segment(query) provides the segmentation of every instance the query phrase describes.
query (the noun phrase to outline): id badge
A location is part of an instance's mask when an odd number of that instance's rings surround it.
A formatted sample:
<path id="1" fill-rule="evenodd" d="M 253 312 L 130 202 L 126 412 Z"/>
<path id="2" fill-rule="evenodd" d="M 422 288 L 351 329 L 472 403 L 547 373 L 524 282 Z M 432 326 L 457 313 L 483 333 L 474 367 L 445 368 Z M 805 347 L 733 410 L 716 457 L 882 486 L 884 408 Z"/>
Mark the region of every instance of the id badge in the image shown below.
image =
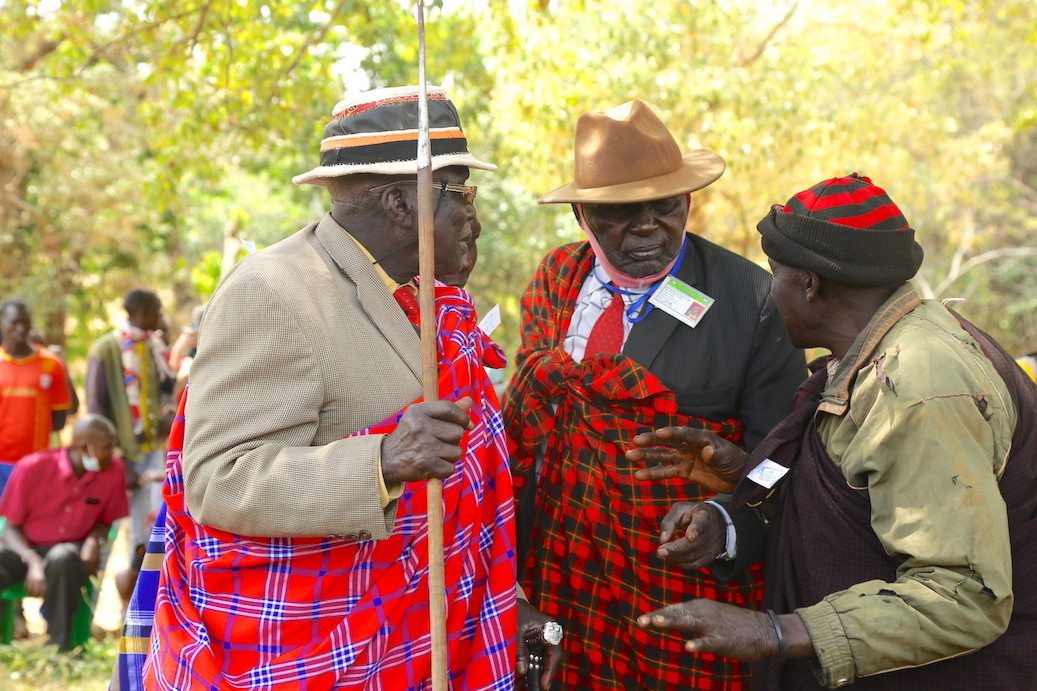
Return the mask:
<path id="1" fill-rule="evenodd" d="M 666 277 L 649 299 L 650 303 L 693 328 L 698 324 L 716 300 L 710 297 L 672 275 Z"/>
<path id="2" fill-rule="evenodd" d="M 498 303 L 492 308 L 490 309 L 479 323 L 478 326 L 488 337 L 501 323 L 500 308 Z"/>

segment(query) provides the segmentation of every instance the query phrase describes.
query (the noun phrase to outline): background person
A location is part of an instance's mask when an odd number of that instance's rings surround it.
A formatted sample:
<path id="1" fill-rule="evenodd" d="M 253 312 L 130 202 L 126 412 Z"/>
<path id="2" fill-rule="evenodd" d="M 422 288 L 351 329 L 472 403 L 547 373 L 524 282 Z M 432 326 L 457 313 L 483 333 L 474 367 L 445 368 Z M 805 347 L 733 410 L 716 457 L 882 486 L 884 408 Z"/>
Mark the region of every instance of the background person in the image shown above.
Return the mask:
<path id="1" fill-rule="evenodd" d="M 32 317 L 29 305 L 20 298 L 9 298 L 0 305 L 0 395 L 0 495 L 15 465 L 23 456 L 49 448 L 52 433 L 62 429 L 73 400 L 69 377 L 61 359 L 46 349 L 35 345 L 30 339 Z"/>
<path id="2" fill-rule="evenodd" d="M 102 415 L 113 423 L 117 431 L 119 448 L 127 466 L 131 508 L 129 544 L 131 552 L 130 571 L 137 571 L 148 537 L 148 517 L 157 506 L 158 496 L 151 487 L 162 479 L 165 467 L 165 435 L 161 427 L 163 395 L 171 391 L 173 376 L 166 363 L 166 347 L 159 334 L 162 321 L 162 304 L 158 295 L 151 290 L 133 289 L 126 294 L 123 304 L 127 317 L 115 329 L 96 340 L 89 349 L 85 390 L 86 408 L 89 413 Z"/>
<path id="3" fill-rule="evenodd" d="M 81 598 L 81 587 L 99 567 L 102 549 L 112 523 L 129 513 L 122 462 L 113 456 L 116 436 L 113 426 L 103 417 L 86 414 L 73 425 L 71 445 L 66 448 L 48 449 L 25 457 L 16 466 L 0 504 L 0 513 L 6 520 L 0 551 L 0 590 L 24 581 L 26 595 L 44 598 L 50 643 L 67 650 L 72 619 Z"/>
<path id="4" fill-rule="evenodd" d="M 44 333 L 37 328 L 33 327 L 30 332 L 29 339 L 32 344 L 38 348 L 44 349 L 55 356 L 61 362 L 66 374 L 66 380 L 71 402 L 66 414 L 66 421 L 77 416 L 80 404 L 78 395 L 67 364 L 62 346 L 57 344 L 48 344 Z M 52 435 L 57 434 L 61 429 L 52 430 Z M 52 436 L 52 443 L 56 437 Z"/>

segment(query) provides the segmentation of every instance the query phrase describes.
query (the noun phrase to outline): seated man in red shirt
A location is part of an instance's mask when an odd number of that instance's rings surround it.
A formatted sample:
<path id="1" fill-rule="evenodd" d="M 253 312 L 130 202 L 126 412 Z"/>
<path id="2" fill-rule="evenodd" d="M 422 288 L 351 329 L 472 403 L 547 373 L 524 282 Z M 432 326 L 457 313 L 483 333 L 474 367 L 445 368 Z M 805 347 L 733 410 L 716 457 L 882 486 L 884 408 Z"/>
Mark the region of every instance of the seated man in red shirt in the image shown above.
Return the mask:
<path id="1" fill-rule="evenodd" d="M 24 581 L 26 595 L 45 598 L 50 642 L 67 651 L 72 617 L 79 603 L 82 586 L 99 565 L 102 544 L 112 522 L 129 514 L 123 462 L 114 456 L 115 428 L 100 415 L 86 415 L 75 424 L 70 447 L 45 450 L 25 457 L 16 465 L 0 503 L 0 513 L 7 521 L 0 549 L 0 590 Z"/>

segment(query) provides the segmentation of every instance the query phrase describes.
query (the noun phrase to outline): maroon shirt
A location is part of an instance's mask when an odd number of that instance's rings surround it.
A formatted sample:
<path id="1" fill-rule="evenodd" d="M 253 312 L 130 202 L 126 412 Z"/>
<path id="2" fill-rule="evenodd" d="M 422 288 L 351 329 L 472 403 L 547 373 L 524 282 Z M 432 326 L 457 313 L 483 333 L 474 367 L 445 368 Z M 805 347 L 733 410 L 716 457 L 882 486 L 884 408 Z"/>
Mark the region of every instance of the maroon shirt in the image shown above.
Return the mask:
<path id="1" fill-rule="evenodd" d="M 15 466 L 0 502 L 0 513 L 9 523 L 20 526 L 27 540 L 34 546 L 50 546 L 64 542 L 80 542 L 98 525 L 109 525 L 129 512 L 124 466 L 120 458 L 113 458 L 108 468 L 99 472 L 85 472 L 81 478 L 76 477 L 66 448 L 45 450 L 25 457 Z"/>

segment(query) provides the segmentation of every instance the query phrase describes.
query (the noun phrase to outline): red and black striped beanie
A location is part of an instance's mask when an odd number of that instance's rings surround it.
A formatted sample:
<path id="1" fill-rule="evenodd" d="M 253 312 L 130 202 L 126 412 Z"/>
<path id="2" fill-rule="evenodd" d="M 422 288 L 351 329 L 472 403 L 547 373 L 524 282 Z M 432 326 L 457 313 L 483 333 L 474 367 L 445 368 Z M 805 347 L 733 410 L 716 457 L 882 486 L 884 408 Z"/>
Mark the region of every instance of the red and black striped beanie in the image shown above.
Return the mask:
<path id="1" fill-rule="evenodd" d="M 776 205 L 758 224 L 764 252 L 773 260 L 785 265 L 810 270 L 822 277 L 848 284 L 864 286 L 893 284 L 908 280 L 915 275 L 923 260 L 923 250 L 914 238 L 914 232 L 900 210 L 882 189 L 872 184 L 871 179 L 854 173 L 850 176 L 825 180 L 792 197 L 784 206 Z"/>

